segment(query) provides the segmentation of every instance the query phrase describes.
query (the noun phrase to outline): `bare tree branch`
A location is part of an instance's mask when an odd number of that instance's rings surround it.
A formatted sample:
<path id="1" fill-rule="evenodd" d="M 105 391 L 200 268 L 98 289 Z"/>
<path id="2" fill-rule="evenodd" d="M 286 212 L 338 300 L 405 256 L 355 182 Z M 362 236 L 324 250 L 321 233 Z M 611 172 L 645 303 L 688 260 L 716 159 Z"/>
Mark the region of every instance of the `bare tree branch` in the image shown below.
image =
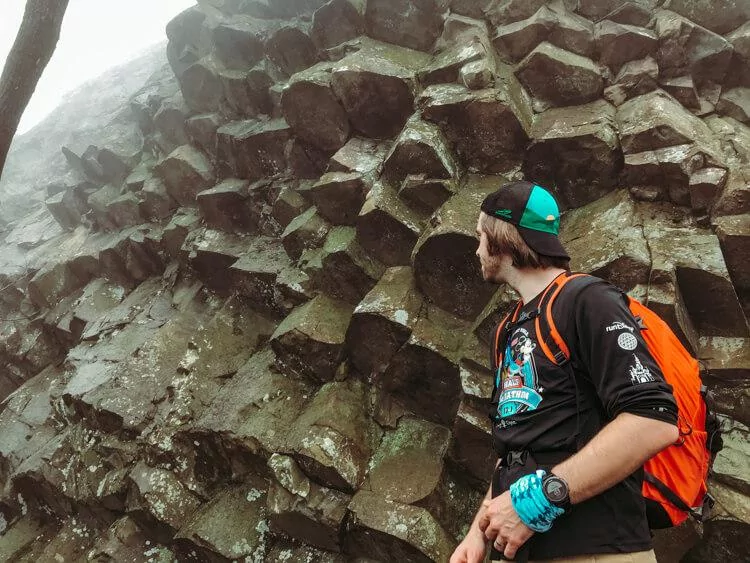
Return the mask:
<path id="1" fill-rule="evenodd" d="M 27 0 L 24 15 L 15 41 L 6 61 L 0 81 L 0 176 L 4 167 L 10 145 L 24 111 L 46 66 L 51 58 L 57 44 L 64 15 L 68 4 L 68 0 Z"/>

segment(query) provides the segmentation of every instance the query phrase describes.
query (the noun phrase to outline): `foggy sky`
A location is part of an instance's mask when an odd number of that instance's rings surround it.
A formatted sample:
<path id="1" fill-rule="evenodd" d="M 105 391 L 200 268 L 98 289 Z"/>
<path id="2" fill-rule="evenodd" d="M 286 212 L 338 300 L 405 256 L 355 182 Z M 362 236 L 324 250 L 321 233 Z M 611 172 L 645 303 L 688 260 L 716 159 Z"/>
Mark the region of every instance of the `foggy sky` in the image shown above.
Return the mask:
<path id="1" fill-rule="evenodd" d="M 17 134 L 23 133 L 40 121 L 58 105 L 63 95 L 82 83 L 99 75 L 107 69 L 132 59 L 150 45 L 166 40 L 165 25 L 178 13 L 195 4 L 195 0 L 69 0 L 57 48 L 41 79 L 21 121 Z M 7 55 L 14 41 L 23 15 L 26 0 L 3 0 L 0 9 L 0 67 L 4 66 Z"/>

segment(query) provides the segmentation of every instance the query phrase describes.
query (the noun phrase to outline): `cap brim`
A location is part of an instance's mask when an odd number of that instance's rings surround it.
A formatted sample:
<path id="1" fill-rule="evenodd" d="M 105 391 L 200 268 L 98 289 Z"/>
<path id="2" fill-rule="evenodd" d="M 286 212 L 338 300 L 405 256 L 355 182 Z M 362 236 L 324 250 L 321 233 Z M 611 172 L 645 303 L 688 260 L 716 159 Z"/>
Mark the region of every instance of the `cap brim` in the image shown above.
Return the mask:
<path id="1" fill-rule="evenodd" d="M 523 239 L 530 248 L 541 255 L 558 258 L 570 259 L 570 258 L 558 237 L 552 234 L 517 226 L 518 231 Z"/>

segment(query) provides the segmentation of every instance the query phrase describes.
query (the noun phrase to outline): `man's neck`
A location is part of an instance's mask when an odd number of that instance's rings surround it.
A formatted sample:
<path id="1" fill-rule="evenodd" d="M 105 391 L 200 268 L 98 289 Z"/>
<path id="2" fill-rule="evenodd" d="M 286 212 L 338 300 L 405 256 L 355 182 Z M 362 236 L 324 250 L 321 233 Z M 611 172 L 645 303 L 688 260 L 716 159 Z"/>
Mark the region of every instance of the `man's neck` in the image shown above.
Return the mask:
<path id="1" fill-rule="evenodd" d="M 519 293 L 524 303 L 528 303 L 541 293 L 556 277 L 565 271 L 561 268 L 527 269 L 520 270 L 514 268 L 511 275 L 508 276 L 508 284 Z"/>

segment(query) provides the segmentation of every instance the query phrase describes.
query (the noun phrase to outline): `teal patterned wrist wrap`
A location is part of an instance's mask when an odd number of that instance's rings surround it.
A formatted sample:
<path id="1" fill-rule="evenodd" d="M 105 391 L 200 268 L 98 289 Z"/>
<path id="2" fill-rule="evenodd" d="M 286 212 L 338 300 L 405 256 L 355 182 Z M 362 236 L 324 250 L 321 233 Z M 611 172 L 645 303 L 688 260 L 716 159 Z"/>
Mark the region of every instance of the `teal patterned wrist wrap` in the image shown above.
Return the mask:
<path id="1" fill-rule="evenodd" d="M 550 529 L 554 520 L 565 512 L 564 510 L 551 504 L 544 494 L 542 487 L 542 481 L 546 475 L 546 471 L 538 470 L 536 472 L 520 478 L 510 486 L 510 493 L 513 506 L 523 523 L 535 532 L 545 532 Z"/>

